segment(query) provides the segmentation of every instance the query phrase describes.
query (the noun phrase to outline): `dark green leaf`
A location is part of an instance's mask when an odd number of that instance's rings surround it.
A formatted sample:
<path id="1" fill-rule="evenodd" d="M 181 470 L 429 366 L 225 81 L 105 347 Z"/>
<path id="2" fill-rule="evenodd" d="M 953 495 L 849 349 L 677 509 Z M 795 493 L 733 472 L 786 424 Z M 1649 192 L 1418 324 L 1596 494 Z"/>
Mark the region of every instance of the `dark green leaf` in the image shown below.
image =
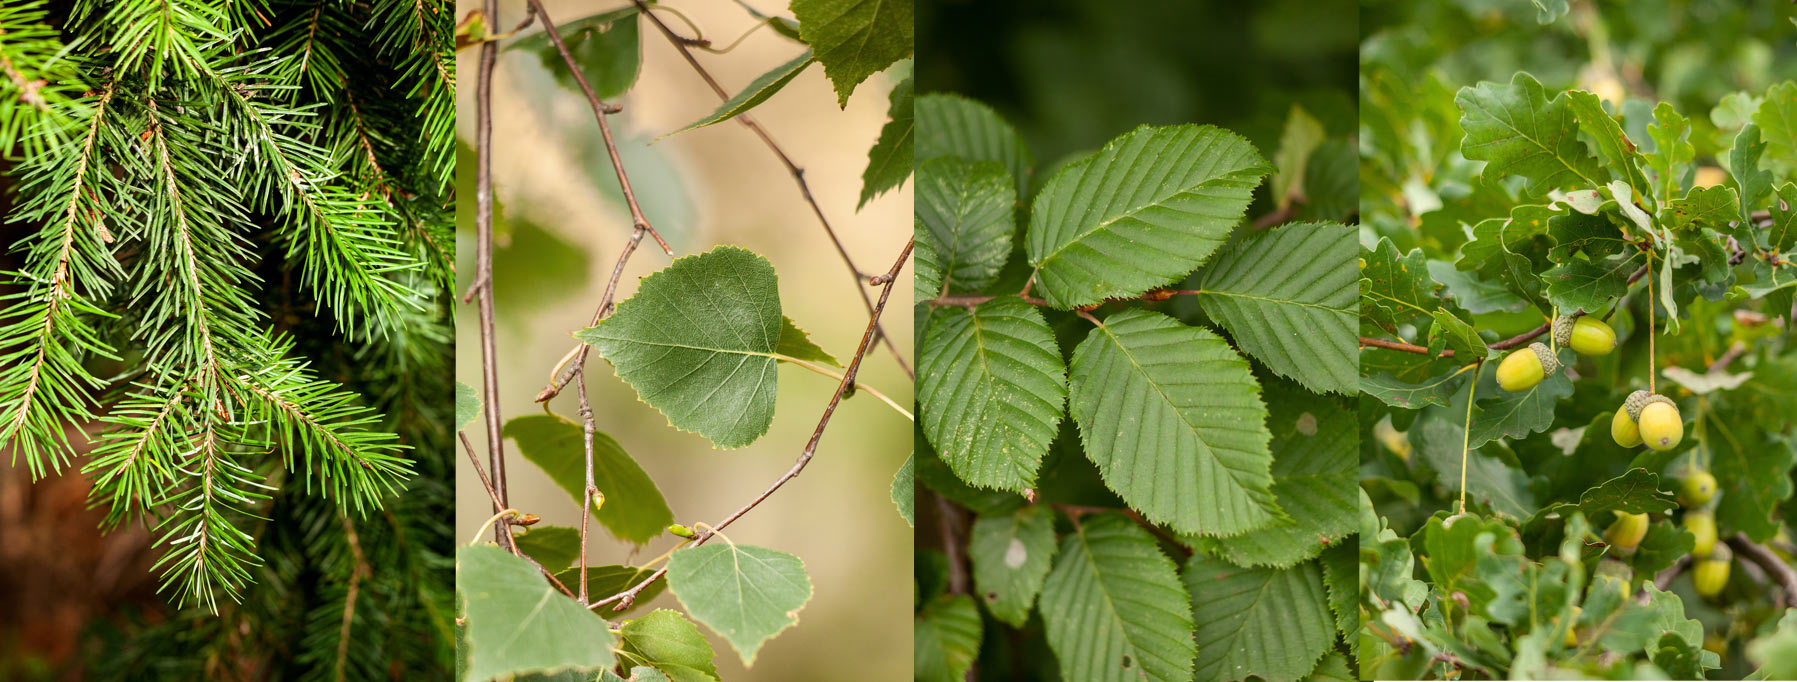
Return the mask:
<path id="1" fill-rule="evenodd" d="M 913 3 L 907 0 L 792 0 L 790 7 L 798 21 L 801 38 L 815 51 L 838 95 L 839 105 L 844 106 L 855 88 L 868 77 L 911 55 L 914 49 Z"/>

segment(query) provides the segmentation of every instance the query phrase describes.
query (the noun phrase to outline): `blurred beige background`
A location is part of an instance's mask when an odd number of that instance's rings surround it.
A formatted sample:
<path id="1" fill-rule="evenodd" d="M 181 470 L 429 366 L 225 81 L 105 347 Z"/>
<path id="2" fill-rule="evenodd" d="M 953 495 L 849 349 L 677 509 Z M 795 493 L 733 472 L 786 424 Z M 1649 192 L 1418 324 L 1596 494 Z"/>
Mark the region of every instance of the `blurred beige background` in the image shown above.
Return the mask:
<path id="1" fill-rule="evenodd" d="M 708 630 L 724 680 L 907 680 L 911 670 L 911 533 L 889 500 L 888 484 L 911 450 L 911 422 L 865 394 L 842 404 L 806 472 L 727 530 L 732 540 L 791 552 L 804 560 L 815 590 L 798 623 L 763 646 L 753 670 L 744 670 L 734 650 Z M 502 417 L 510 419 L 543 409 L 530 402 L 593 312 L 630 225 L 585 100 L 555 85 L 534 53 L 501 52 L 494 85 L 496 194 L 511 226 L 495 264 Z M 783 309 L 825 349 L 846 363 L 867 320 L 843 264 L 778 160 L 744 127 L 732 121 L 648 143 L 713 111 L 720 102 L 652 25 L 642 21 L 643 71 L 612 121 L 645 211 L 679 255 L 702 252 L 717 244 L 737 244 L 769 257 L 779 273 Z M 589 384 L 600 429 L 616 437 L 659 484 L 679 523 L 715 522 L 750 499 L 791 465 L 815 426 L 836 381 L 783 365 L 776 416 L 770 433 L 748 448 L 719 452 L 703 438 L 674 430 L 595 354 Z M 910 183 L 855 210 L 867 155 L 885 121 L 890 80 L 873 76 L 841 110 L 821 68 L 815 65 L 752 114 L 802 167 L 823 209 L 863 271 L 884 272 L 912 231 Z M 726 55 L 695 53 L 727 90 L 735 91 L 803 48 L 763 28 Z M 506 443 L 512 505 L 553 525 L 578 526 L 578 505 Z M 683 0 L 671 4 L 697 22 L 716 45 L 728 44 L 754 23 L 733 1 Z M 458 536 L 464 543 L 490 515 L 490 502 L 462 456 L 457 480 Z M 910 406 L 911 385 L 887 350 L 869 352 L 860 379 Z M 458 309 L 458 375 L 464 384 L 480 387 L 480 352 L 475 308 Z M 911 269 L 907 265 L 882 321 L 911 357 Z M 595 563 L 648 560 L 672 546 L 667 536 L 636 552 L 599 530 L 588 544 Z M 645 238 L 620 283 L 619 300 L 633 293 L 637 279 L 667 266 L 670 259 Z M 475 49 L 461 54 L 460 135 L 472 146 Z M 549 2 L 545 5 L 559 23 L 625 6 L 623 1 Z M 463 215 L 457 244 L 463 288 L 473 276 L 473 220 Z M 495 25 L 508 29 L 524 16 L 524 1 L 507 1 Z M 548 407 L 573 419 L 576 405 L 572 386 Z M 763 12 L 791 17 L 783 2 L 752 1 Z M 487 461 L 478 421 L 468 432 Z M 680 608 L 665 592 L 650 607 Z M 480 5 L 463 0 L 458 16 Z M 663 15 L 670 26 L 685 30 L 676 17 Z"/>

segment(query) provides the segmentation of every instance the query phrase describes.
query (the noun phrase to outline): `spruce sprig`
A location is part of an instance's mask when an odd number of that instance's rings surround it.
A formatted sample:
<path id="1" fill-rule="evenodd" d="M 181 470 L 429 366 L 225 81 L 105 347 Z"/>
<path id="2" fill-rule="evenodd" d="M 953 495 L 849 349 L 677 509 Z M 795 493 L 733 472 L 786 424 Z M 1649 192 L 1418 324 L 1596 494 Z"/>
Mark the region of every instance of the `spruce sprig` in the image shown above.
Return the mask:
<path id="1" fill-rule="evenodd" d="M 93 483 L 91 502 L 107 509 L 106 527 L 138 522 L 156 530 L 162 586 L 181 603 L 216 613 L 265 579 L 291 588 L 293 557 L 258 552 L 265 537 L 284 537 L 283 523 L 315 524 L 321 517 L 396 535 L 444 532 L 442 514 L 393 515 L 392 505 L 424 495 L 414 474 L 446 472 L 413 459 L 448 451 L 449 431 L 417 422 L 435 371 L 446 376 L 449 339 L 444 305 L 452 274 L 453 54 L 449 2 L 297 0 L 78 0 L 69 6 L 31 0 L 0 7 L 0 153 L 22 157 L 8 179 L 21 202 L 8 221 L 19 226 L 17 270 L 0 276 L 0 442 L 38 478 L 78 465 Z M 387 578 L 386 606 L 403 612 L 448 591 L 445 575 L 413 570 Z M 300 515 L 278 509 L 305 499 L 329 501 Z M 358 597 L 340 593 L 319 608 L 346 608 Z M 366 563 L 351 562 L 350 575 L 372 575 Z M 414 542 L 408 562 L 432 551 Z M 335 658 L 335 646 L 305 660 Z M 345 562 L 320 564 L 335 574 Z"/>

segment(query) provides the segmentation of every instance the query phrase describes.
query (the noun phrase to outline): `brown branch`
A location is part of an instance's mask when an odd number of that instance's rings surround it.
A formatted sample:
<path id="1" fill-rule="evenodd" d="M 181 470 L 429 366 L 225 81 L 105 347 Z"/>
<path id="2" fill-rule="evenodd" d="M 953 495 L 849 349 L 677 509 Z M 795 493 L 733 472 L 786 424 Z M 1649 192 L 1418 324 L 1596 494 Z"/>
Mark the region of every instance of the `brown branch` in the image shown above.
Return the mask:
<path id="1" fill-rule="evenodd" d="M 959 528 L 961 524 L 961 511 L 957 505 L 939 494 L 935 494 L 938 511 L 938 524 L 944 551 L 946 555 L 949 573 L 949 589 L 951 594 L 970 594 L 969 582 L 965 560 L 962 554 Z"/>
<path id="2" fill-rule="evenodd" d="M 1293 202 L 1286 207 L 1257 217 L 1251 224 L 1252 229 L 1264 229 L 1288 221 L 1300 212 L 1300 202 Z"/>
<path id="3" fill-rule="evenodd" d="M 646 230 L 657 242 L 668 256 L 673 256 L 673 251 L 644 216 L 623 165 L 608 122 L 608 115 L 622 111 L 618 106 L 606 104 L 598 97 L 564 43 L 551 17 L 546 12 L 539 0 L 528 0 L 531 10 L 542 19 L 546 34 L 561 56 L 592 109 L 601 131 L 605 146 L 632 217 L 634 228 Z"/>
<path id="4" fill-rule="evenodd" d="M 1726 539 L 1727 544 L 1734 550 L 1737 556 L 1753 562 L 1779 583 L 1784 593 L 1783 602 L 1787 608 L 1797 608 L 1797 571 L 1768 549 L 1751 541 L 1744 533 L 1738 533 Z"/>
<path id="5" fill-rule="evenodd" d="M 334 678 L 340 681 L 345 680 L 345 670 L 360 581 L 366 575 L 372 572 L 362 551 L 358 535 L 348 516 L 340 513 L 339 517 L 343 525 L 354 560 L 341 621 Z"/>
<path id="6" fill-rule="evenodd" d="M 588 101 L 601 131 L 605 146 L 633 221 L 632 235 L 618 261 L 594 319 L 594 325 L 610 312 L 618 280 L 625 262 L 636 248 L 645 232 L 652 236 L 670 257 L 674 252 L 643 214 L 609 127 L 608 116 L 621 110 L 600 100 L 587 81 L 582 70 L 565 45 L 553 20 L 538 0 L 528 0 L 533 15 L 541 18 L 547 35 L 555 47 Z M 571 377 L 578 377 L 579 414 L 583 423 L 585 486 L 583 492 L 579 559 L 580 577 L 578 598 L 583 605 L 588 602 L 588 567 L 587 540 L 596 489 L 593 468 L 593 446 L 596 427 L 594 416 L 589 402 L 584 369 L 590 346 L 583 343 L 577 352 Z M 547 399 L 540 395 L 538 403 Z M 554 392 L 546 391 L 553 398 Z"/>
<path id="7" fill-rule="evenodd" d="M 1040 307 L 1049 307 L 1050 303 L 1043 299 L 1029 296 L 1027 292 L 1011 295 L 945 295 L 927 300 L 931 305 L 971 308 L 998 298 L 1009 296 L 1019 298 L 1029 305 Z M 1204 292 L 1199 289 L 1184 290 L 1178 289 L 1153 289 L 1137 296 L 1106 299 L 1104 303 L 1134 301 L 1159 302 L 1181 295 L 1197 295 Z M 1103 303 L 1073 308 L 1079 311 L 1092 311 Z"/>
<path id="8" fill-rule="evenodd" d="M 869 317 L 875 320 L 875 342 L 884 341 L 895 361 L 909 378 L 915 378 L 914 372 L 893 340 L 877 322 L 875 307 L 867 292 L 860 285 L 871 276 L 859 268 L 848 253 L 814 196 L 804 176 L 804 172 L 759 124 L 747 114 L 737 114 L 735 120 L 754 133 L 784 166 L 850 272 Z M 642 14 L 648 18 L 719 98 L 727 101 L 731 96 L 699 62 L 688 48 L 687 41 L 673 31 L 652 11 L 644 0 L 631 0 Z"/>
<path id="9" fill-rule="evenodd" d="M 1194 552 L 1188 544 L 1157 524 L 1147 519 L 1134 509 L 1052 503 L 1053 508 L 1073 518 L 1089 514 L 1116 513 L 1125 514 L 1137 524 L 1158 538 L 1178 548 L 1188 557 Z"/>
<path id="10" fill-rule="evenodd" d="M 1668 590 L 1677 577 L 1691 567 L 1693 559 L 1687 555 L 1681 557 L 1671 566 L 1659 572 L 1656 576 L 1654 582 L 1656 588 L 1662 591 Z M 1646 595 L 1644 593 L 1641 598 L 1645 599 Z"/>
<path id="11" fill-rule="evenodd" d="M 497 43 L 488 40 L 479 46 L 476 91 L 477 211 L 476 280 L 480 285 L 477 294 L 483 375 L 484 415 L 495 515 L 508 507 L 504 453 L 501 426 L 492 276 L 493 239 L 492 116 L 492 76 L 497 57 Z M 496 524 L 495 539 L 501 547 L 512 549 L 508 524 Z M 498 15 L 498 0 L 484 0 L 484 12 L 490 21 Z"/>
<path id="12" fill-rule="evenodd" d="M 854 385 L 861 363 L 873 344 L 880 316 L 888 301 L 898 273 L 910 257 L 915 239 L 908 241 L 888 272 L 879 297 L 859 345 L 807 444 L 793 465 L 761 493 L 737 510 L 695 536 L 695 546 L 703 544 L 720 531 L 752 510 L 788 482 L 799 475 L 812 458 L 837 407 L 850 386 Z M 667 567 L 663 566 L 641 582 L 626 590 L 589 604 L 588 609 L 615 602 L 614 611 L 629 608 L 642 590 L 667 573 Z"/>

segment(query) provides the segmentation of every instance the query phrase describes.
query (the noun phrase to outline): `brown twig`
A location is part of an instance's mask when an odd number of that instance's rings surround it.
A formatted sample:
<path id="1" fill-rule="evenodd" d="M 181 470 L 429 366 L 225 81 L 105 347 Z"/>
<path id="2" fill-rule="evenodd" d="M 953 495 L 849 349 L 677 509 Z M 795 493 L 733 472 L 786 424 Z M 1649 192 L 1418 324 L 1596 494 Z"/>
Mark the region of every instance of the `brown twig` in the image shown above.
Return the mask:
<path id="1" fill-rule="evenodd" d="M 938 524 L 944 551 L 946 555 L 949 573 L 949 594 L 969 594 L 969 581 L 965 561 L 962 555 L 960 535 L 961 519 L 961 511 L 958 506 L 940 494 L 936 494 Z"/>
<path id="2" fill-rule="evenodd" d="M 1251 224 L 1252 229 L 1264 229 L 1288 221 L 1299 213 L 1301 209 L 1300 202 L 1293 202 L 1286 207 L 1257 217 Z"/>
<path id="3" fill-rule="evenodd" d="M 634 228 L 648 231 L 669 257 L 674 252 L 644 216 L 623 165 L 608 122 L 608 115 L 622 111 L 619 107 L 605 103 L 598 97 L 564 43 L 554 22 L 539 0 L 528 0 L 530 7 L 542 20 L 546 34 L 562 58 L 592 109 L 601 131 L 605 146 L 632 217 Z"/>
<path id="4" fill-rule="evenodd" d="M 490 466 L 492 470 L 491 488 L 494 494 L 494 514 L 508 508 L 499 394 L 492 272 L 493 241 L 492 114 L 492 76 L 497 57 L 497 43 L 489 41 L 479 46 L 476 91 L 477 203 L 476 282 L 481 284 L 477 292 L 483 373 L 484 417 Z M 502 548 L 512 549 L 509 524 L 496 524 L 495 539 Z M 484 11 L 490 22 L 498 15 L 498 0 L 485 0 Z"/>
<path id="5" fill-rule="evenodd" d="M 1671 566 L 1660 571 L 1656 576 L 1654 582 L 1656 588 L 1662 591 L 1668 590 L 1677 577 L 1690 568 L 1693 559 L 1687 555 L 1681 557 Z"/>
<path id="6" fill-rule="evenodd" d="M 1158 538 L 1178 548 L 1188 557 L 1194 552 L 1188 544 L 1157 524 L 1147 519 L 1134 509 L 1081 505 L 1073 505 L 1054 503 L 1050 506 L 1071 518 L 1089 514 L 1118 513 L 1125 514 L 1137 524 Z"/>
<path id="7" fill-rule="evenodd" d="M 616 106 L 607 104 L 598 97 L 586 79 L 582 70 L 565 45 L 553 20 L 538 0 L 528 0 L 533 14 L 541 17 L 545 31 L 588 101 L 600 129 L 605 146 L 632 218 L 632 235 L 618 261 L 594 319 L 594 325 L 610 312 L 618 280 L 624 264 L 639 244 L 645 232 L 654 238 L 670 257 L 674 252 L 643 214 L 609 127 L 608 116 L 621 110 Z M 594 437 L 596 425 L 587 392 L 585 364 L 591 346 L 580 344 L 570 376 L 578 381 L 579 415 L 583 424 L 585 479 L 582 504 L 579 563 L 580 573 L 578 600 L 584 605 L 588 599 L 588 565 L 587 542 L 596 489 L 593 468 Z"/>
<path id="8" fill-rule="evenodd" d="M 1786 608 L 1797 608 L 1797 571 L 1770 550 L 1752 541 L 1743 533 L 1738 533 L 1726 539 L 1727 544 L 1734 550 L 1737 556 L 1751 561 L 1776 580 L 1784 592 L 1783 601 Z"/>
<path id="9" fill-rule="evenodd" d="M 1051 304 L 1044 299 L 1028 296 L 1027 292 L 1011 295 L 945 295 L 927 300 L 931 305 L 971 308 L 998 298 L 1009 296 L 1019 298 L 1029 305 L 1040 307 L 1047 307 Z M 1181 295 L 1197 295 L 1204 292 L 1199 289 L 1152 289 L 1137 296 L 1122 298 L 1105 299 L 1105 303 L 1135 301 L 1159 302 Z M 1103 304 L 1080 306 L 1075 310 L 1090 311 Z"/>
<path id="10" fill-rule="evenodd" d="M 859 268 L 849 254 L 816 200 L 804 176 L 804 172 L 759 124 L 747 114 L 737 114 L 735 120 L 754 133 L 785 167 L 856 282 L 858 291 L 870 318 L 876 319 L 875 342 L 884 341 L 895 361 L 909 378 L 915 378 L 914 372 L 893 340 L 877 322 L 874 305 L 867 292 L 859 286 L 871 276 Z M 651 11 L 644 0 L 631 0 L 643 15 L 647 17 L 721 100 L 728 100 L 731 96 L 699 62 L 689 49 L 686 42 Z"/>
<path id="11" fill-rule="evenodd" d="M 833 395 L 826 407 L 810 439 L 794 464 L 762 492 L 740 508 L 709 528 L 700 531 L 694 540 L 694 546 L 700 545 L 756 507 L 792 479 L 798 476 L 813 457 L 824 433 L 836 409 L 848 390 L 854 383 L 862 362 L 873 343 L 880 315 L 888 302 L 897 274 L 910 257 L 915 241 L 909 239 L 890 269 L 861 341 Z M 667 573 L 667 567 L 663 566 L 641 582 L 626 590 L 589 604 L 588 608 L 596 608 L 601 605 L 616 602 L 615 610 L 627 609 L 642 590 Z"/>

